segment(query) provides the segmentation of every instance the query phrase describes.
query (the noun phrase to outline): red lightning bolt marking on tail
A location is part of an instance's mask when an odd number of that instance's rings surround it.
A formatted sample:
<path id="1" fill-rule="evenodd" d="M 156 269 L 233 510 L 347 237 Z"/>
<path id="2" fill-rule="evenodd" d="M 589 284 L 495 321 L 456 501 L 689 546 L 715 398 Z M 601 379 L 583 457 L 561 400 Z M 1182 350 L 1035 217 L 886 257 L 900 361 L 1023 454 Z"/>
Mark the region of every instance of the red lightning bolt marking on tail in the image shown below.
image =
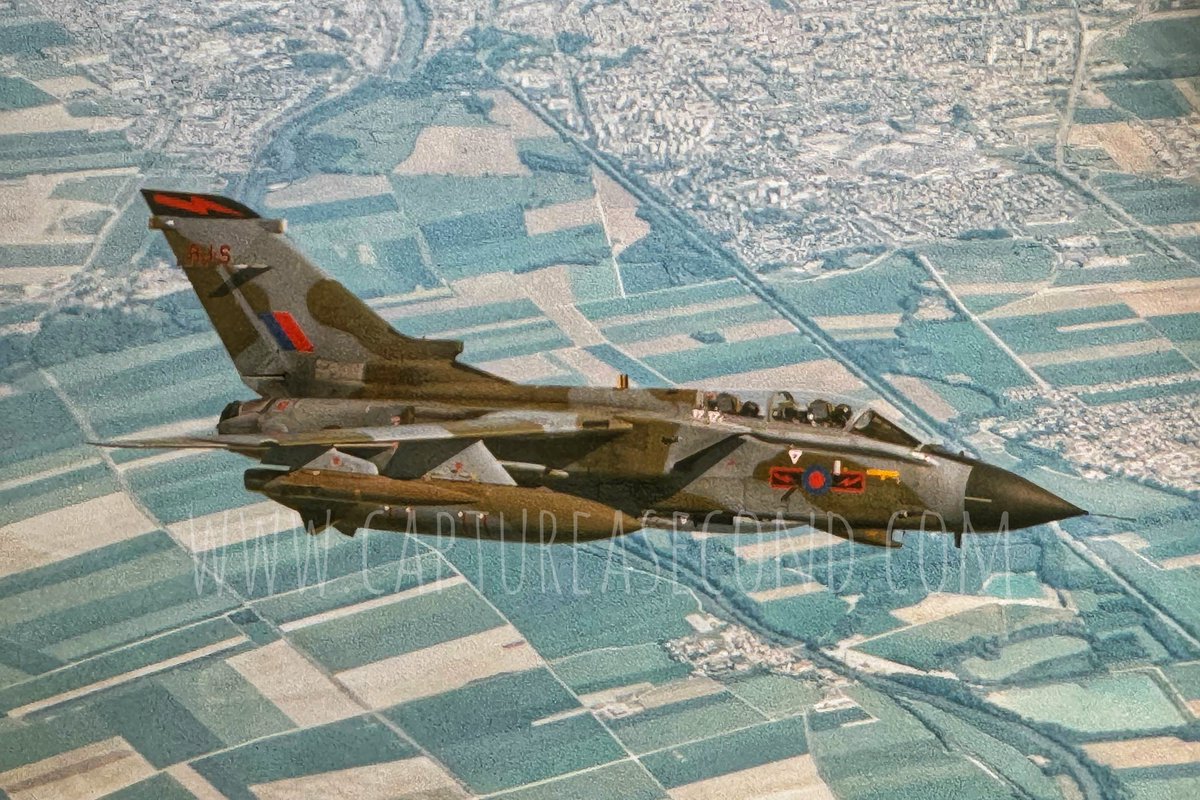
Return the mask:
<path id="1" fill-rule="evenodd" d="M 211 213 L 216 213 L 239 218 L 243 216 L 238 210 L 232 209 L 205 197 L 199 196 L 181 196 L 165 194 L 156 194 L 152 197 L 155 202 L 165 206 L 207 216 Z"/>

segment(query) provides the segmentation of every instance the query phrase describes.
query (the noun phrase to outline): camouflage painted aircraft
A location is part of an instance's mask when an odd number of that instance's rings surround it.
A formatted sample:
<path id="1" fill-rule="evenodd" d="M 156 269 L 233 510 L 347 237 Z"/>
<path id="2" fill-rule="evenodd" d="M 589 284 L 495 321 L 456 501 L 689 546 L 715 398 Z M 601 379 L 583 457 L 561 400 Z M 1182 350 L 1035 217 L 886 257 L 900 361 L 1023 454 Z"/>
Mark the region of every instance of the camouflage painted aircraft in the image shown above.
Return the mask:
<path id="1" fill-rule="evenodd" d="M 399 333 L 367 305 L 310 263 L 284 235 L 284 221 L 263 218 L 238 202 L 218 196 L 145 189 L 152 229 L 161 229 L 246 385 L 259 397 L 230 403 L 220 415 L 216 435 L 107 442 L 107 446 L 162 448 L 222 448 L 262 462 L 245 473 L 245 486 L 299 512 L 311 532 L 332 528 L 352 536 L 360 527 L 548 543 L 595 540 L 650 527 L 747 531 L 751 520 L 782 526 L 814 524 L 858 543 L 899 547 L 899 530 L 953 531 L 958 545 L 964 532 L 994 532 L 1040 524 L 1086 513 L 1017 475 L 920 441 L 871 408 L 854 413 L 849 406 L 816 400 L 805 404 L 786 391 L 755 399 L 733 393 L 680 388 L 630 388 L 624 375 L 617 388 L 520 385 L 458 362 L 462 342 L 413 338 Z"/>

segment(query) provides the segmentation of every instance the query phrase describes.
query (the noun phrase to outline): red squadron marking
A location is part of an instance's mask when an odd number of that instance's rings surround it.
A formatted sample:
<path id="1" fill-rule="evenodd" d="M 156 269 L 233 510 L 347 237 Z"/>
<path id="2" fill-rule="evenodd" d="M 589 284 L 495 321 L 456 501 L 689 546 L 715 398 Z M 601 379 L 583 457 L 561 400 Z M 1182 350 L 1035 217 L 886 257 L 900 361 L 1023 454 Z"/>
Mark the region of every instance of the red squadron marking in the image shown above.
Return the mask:
<path id="1" fill-rule="evenodd" d="M 169 194 L 157 193 L 153 196 L 154 202 L 164 206 L 194 213 L 203 216 L 207 216 L 211 213 L 215 213 L 238 218 L 244 217 L 242 213 L 203 196 L 181 196 Z"/>
<path id="2" fill-rule="evenodd" d="M 839 474 L 834 476 L 833 480 L 832 491 L 840 493 L 852 493 L 856 494 L 864 492 L 866 487 L 866 474 L 860 471 L 844 470 Z"/>
<path id="3" fill-rule="evenodd" d="M 771 488 L 780 489 L 793 489 L 799 487 L 804 468 L 794 467 L 776 466 L 770 468 L 768 476 L 768 482 Z"/>

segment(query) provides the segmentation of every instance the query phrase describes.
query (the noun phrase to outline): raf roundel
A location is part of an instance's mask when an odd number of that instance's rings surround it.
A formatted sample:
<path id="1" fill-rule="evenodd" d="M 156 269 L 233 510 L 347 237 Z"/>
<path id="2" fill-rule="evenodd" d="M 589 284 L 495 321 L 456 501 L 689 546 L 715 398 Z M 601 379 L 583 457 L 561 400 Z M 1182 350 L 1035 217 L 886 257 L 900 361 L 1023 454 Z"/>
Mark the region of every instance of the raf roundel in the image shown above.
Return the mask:
<path id="1" fill-rule="evenodd" d="M 831 484 L 831 479 L 829 471 L 823 467 L 818 465 L 814 465 L 807 468 L 804 472 L 802 478 L 802 483 L 803 487 L 807 493 L 815 495 L 821 495 L 826 493 L 830 490 Z"/>

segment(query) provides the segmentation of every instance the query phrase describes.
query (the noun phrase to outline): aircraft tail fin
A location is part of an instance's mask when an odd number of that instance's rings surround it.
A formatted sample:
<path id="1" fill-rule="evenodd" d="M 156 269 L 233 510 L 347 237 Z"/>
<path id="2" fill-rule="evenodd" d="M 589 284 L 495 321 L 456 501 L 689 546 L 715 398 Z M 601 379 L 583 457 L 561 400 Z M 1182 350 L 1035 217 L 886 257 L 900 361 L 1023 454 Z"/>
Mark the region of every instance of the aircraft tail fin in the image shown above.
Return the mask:
<path id="1" fill-rule="evenodd" d="M 217 195 L 143 189 L 142 193 L 152 213 L 149 227 L 162 231 L 246 385 L 263 395 L 341 396 L 359 394 L 403 393 L 405 389 L 434 384 L 458 386 L 466 382 L 509 382 L 457 362 L 463 343 L 453 340 L 431 340 L 408 337 L 396 331 L 369 306 L 315 266 L 284 235 L 285 221 L 263 218 L 245 205 Z"/>

